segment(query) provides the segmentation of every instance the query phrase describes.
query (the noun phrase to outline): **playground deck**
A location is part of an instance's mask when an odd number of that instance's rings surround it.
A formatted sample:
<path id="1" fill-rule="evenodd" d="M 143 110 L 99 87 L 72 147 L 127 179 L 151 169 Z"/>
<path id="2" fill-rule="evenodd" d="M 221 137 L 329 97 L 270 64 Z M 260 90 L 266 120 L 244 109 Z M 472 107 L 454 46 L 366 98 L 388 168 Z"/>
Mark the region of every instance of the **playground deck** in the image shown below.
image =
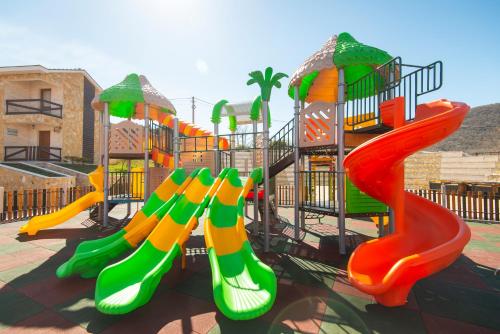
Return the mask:
<path id="1" fill-rule="evenodd" d="M 81 224 L 89 213 L 83 212 L 60 227 L 41 232 L 34 238 L 18 237 L 17 231 L 23 222 L 0 225 L 0 333 L 143 333 L 289 333 L 296 332 L 313 333 L 362 332 L 373 333 L 496 333 L 500 331 L 498 308 L 500 297 L 500 272 L 495 277 L 495 270 L 500 264 L 500 229 L 498 225 L 470 223 L 472 238 L 463 255 L 449 268 L 417 283 L 406 306 L 390 309 L 377 305 L 371 297 L 353 288 L 346 278 L 346 259 L 339 256 L 333 216 L 323 219 L 321 225 L 314 219 L 308 226 L 311 232 L 303 234 L 303 242 L 296 244 L 286 237 L 293 230 L 285 228 L 282 235 L 272 237 L 271 244 L 274 252 L 267 255 L 262 254 L 259 239 L 252 242 L 259 256 L 274 269 L 279 279 L 277 300 L 272 310 L 261 318 L 252 321 L 234 322 L 221 315 L 213 302 L 210 271 L 201 228 L 197 229 L 188 244 L 188 270 L 180 271 L 180 260 L 165 277 L 151 301 L 139 310 L 123 316 L 110 316 L 99 313 L 93 305 L 95 281 L 76 278 L 60 280 L 55 277 L 55 269 L 71 255 L 79 242 L 105 235 Z M 348 220 L 348 246 L 352 248 L 375 235 L 376 229 L 371 222 Z M 292 209 L 280 209 L 280 214 L 290 217 L 294 214 Z"/>

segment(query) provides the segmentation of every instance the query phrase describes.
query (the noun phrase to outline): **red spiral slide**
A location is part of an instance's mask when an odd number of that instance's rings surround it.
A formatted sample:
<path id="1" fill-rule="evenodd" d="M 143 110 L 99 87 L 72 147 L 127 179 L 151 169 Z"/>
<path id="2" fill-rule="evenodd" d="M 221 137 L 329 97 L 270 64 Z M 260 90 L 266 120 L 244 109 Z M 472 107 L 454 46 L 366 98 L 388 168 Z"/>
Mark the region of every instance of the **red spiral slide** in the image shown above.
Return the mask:
<path id="1" fill-rule="evenodd" d="M 440 141 L 458 129 L 470 108 L 467 104 L 440 100 L 417 106 L 415 120 L 405 122 L 404 98 L 400 97 L 383 103 L 381 107 L 381 116 L 384 123 L 393 126 L 394 130 L 377 137 L 365 143 L 354 150 L 345 158 L 344 164 L 347 175 L 360 190 L 390 206 L 394 210 L 395 220 L 395 233 L 363 243 L 352 254 L 348 264 L 348 273 L 351 283 L 360 290 L 372 295 L 381 304 L 387 306 L 398 306 L 406 303 L 408 293 L 416 281 L 439 271 L 450 265 L 461 253 L 470 238 L 470 229 L 458 216 L 445 208 L 404 190 L 404 159 L 415 152 Z"/>

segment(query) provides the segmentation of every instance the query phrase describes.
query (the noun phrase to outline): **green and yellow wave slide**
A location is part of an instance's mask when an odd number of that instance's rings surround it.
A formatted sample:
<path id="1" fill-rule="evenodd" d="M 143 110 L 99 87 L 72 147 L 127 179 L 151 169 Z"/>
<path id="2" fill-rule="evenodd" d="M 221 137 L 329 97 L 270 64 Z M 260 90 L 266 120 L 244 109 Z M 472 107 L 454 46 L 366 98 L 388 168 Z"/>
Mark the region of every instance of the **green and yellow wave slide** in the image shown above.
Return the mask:
<path id="1" fill-rule="evenodd" d="M 213 295 L 216 305 L 225 316 L 233 320 L 246 320 L 256 318 L 270 310 L 275 301 L 277 289 L 277 280 L 273 270 L 258 259 L 253 250 L 248 240 L 244 224 L 244 199 L 255 183 L 259 183 L 262 179 L 262 168 L 254 170 L 243 186 L 236 169 L 230 169 L 210 202 L 204 227 L 206 245 L 212 272 Z"/>
<path id="2" fill-rule="evenodd" d="M 119 262 L 105 268 L 98 276 L 95 293 L 95 303 L 98 310 L 107 314 L 124 314 L 132 311 L 148 302 L 154 293 L 158 284 L 165 273 L 169 271 L 175 258 L 182 255 L 183 248 L 192 231 L 198 224 L 198 219 L 203 213 L 211 198 L 222 182 L 228 170 L 223 170 L 215 180 L 210 174 L 210 170 L 205 168 L 200 170 L 196 176 L 189 184 L 185 190 L 166 213 L 142 245 L 131 255 Z"/>
<path id="3" fill-rule="evenodd" d="M 197 176 L 199 169 L 195 170 L 187 177 L 184 169 L 175 169 L 155 190 L 151 195 L 141 210 L 136 213 L 130 223 L 119 231 L 107 237 L 95 240 L 86 241 L 79 244 L 75 251 L 74 255 L 57 269 L 56 273 L 59 278 L 63 278 L 78 274 L 84 278 L 88 278 L 97 277 L 100 272 L 108 265 L 109 261 L 120 256 L 129 250 L 136 248 L 138 243 L 145 239 L 165 214 L 173 205 L 195 177 Z"/>

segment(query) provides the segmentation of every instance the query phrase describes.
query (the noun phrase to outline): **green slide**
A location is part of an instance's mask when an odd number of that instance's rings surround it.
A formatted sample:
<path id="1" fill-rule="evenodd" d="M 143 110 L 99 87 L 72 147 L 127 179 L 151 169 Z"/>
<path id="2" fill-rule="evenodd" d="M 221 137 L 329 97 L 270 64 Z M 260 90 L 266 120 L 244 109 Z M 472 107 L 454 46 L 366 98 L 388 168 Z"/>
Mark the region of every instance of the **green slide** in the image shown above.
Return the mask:
<path id="1" fill-rule="evenodd" d="M 56 273 L 59 278 L 63 278 L 78 274 L 84 278 L 97 277 L 100 271 L 105 268 L 109 261 L 121 255 L 128 250 L 135 248 L 139 242 L 146 238 L 159 221 L 176 201 L 184 190 L 200 170 L 195 170 L 186 179 L 186 174 L 184 169 L 175 169 L 151 195 L 142 209 L 137 212 L 129 224 L 119 231 L 107 237 L 95 240 L 82 242 L 76 249 L 74 255 L 57 269 Z"/>
<path id="2" fill-rule="evenodd" d="M 198 223 L 198 219 L 202 214 L 211 197 L 221 183 L 227 170 L 223 170 L 215 182 L 208 169 L 204 168 L 194 178 L 157 225 L 143 244 L 133 253 L 123 260 L 107 267 L 98 276 L 95 293 L 95 302 L 98 310 L 107 314 L 122 314 L 130 312 L 148 302 L 153 294 L 162 277 L 171 267 L 175 258 L 182 255 L 183 246 L 189 237 L 192 230 Z"/>
<path id="3" fill-rule="evenodd" d="M 258 317 L 270 310 L 275 301 L 277 288 L 277 279 L 272 269 L 259 260 L 248 241 L 244 225 L 244 198 L 253 187 L 254 182 L 260 182 L 262 178 L 262 169 L 255 169 L 243 188 L 237 169 L 231 169 L 210 202 L 204 227 L 206 244 L 212 272 L 213 295 L 216 305 L 225 316 L 234 320 L 246 320 Z"/>

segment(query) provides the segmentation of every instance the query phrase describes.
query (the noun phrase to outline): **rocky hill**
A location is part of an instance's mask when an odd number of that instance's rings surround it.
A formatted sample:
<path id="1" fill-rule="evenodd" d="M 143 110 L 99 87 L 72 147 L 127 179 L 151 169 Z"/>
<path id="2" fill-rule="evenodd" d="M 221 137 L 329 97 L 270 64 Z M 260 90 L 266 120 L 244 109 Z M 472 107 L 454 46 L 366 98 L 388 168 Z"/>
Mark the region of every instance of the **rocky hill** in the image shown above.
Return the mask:
<path id="1" fill-rule="evenodd" d="M 485 105 L 472 108 L 463 123 L 460 129 L 448 138 L 437 144 L 426 149 L 426 151 L 462 151 L 469 154 L 494 153 L 500 153 L 500 103 Z"/>

